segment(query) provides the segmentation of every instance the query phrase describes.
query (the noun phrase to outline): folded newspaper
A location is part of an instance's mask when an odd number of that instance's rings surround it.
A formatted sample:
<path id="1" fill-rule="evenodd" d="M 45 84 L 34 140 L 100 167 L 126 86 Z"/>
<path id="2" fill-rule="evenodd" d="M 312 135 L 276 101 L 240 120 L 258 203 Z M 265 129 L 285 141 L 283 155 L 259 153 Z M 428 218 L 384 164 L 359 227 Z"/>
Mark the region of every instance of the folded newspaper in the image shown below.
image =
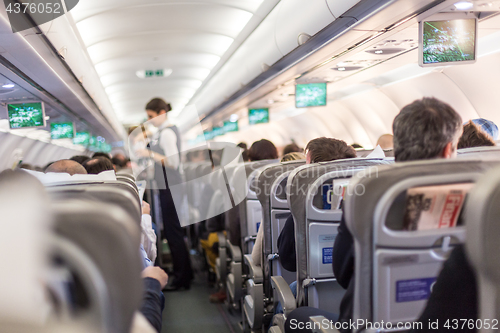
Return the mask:
<path id="1" fill-rule="evenodd" d="M 412 231 L 455 227 L 467 194 L 472 187 L 474 183 L 460 183 L 456 184 L 431 186 L 418 187 L 407 190 L 406 205 L 403 229 Z"/>

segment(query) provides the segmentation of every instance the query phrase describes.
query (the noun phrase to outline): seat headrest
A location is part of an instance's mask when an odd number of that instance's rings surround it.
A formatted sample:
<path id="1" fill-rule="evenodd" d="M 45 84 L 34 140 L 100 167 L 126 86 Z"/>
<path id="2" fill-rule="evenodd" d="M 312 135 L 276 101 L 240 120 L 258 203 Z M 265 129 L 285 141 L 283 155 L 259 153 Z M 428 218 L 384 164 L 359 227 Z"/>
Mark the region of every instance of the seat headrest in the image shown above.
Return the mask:
<path id="1" fill-rule="evenodd" d="M 37 178 L 43 185 L 48 186 L 66 184 L 74 184 L 83 183 L 100 182 L 113 180 L 116 181 L 116 173 L 112 170 L 102 172 L 96 175 L 92 174 L 79 174 L 71 175 L 67 173 L 46 173 L 29 170 L 22 170 Z"/>

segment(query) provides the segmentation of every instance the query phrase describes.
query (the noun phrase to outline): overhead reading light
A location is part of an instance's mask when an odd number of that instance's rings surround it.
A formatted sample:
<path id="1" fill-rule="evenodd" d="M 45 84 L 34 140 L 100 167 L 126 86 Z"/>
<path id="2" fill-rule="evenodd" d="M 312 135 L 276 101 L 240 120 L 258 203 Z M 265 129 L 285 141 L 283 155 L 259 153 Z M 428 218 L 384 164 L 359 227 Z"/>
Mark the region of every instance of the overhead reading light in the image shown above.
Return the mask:
<path id="1" fill-rule="evenodd" d="M 272 99 L 268 99 L 270 100 L 267 100 L 268 105 L 269 104 L 273 104 L 275 101 Z"/>
<path id="2" fill-rule="evenodd" d="M 385 54 L 383 55 L 394 54 L 399 53 L 406 50 L 405 48 L 400 48 L 389 47 L 385 48 L 375 49 L 366 50 L 365 52 L 372 54 Z"/>
<path id="3" fill-rule="evenodd" d="M 358 70 L 364 68 L 363 66 L 344 66 L 342 67 L 336 67 L 332 68 L 332 70 L 341 71 L 353 71 Z"/>
<path id="4" fill-rule="evenodd" d="M 239 117 L 237 114 L 232 114 L 230 117 L 230 122 L 234 122 L 238 121 Z"/>
<path id="5" fill-rule="evenodd" d="M 10 84 L 6 84 L 2 85 L 2 88 L 9 89 L 14 88 L 15 86 L 14 84 L 8 83 Z"/>
<path id="6" fill-rule="evenodd" d="M 455 8 L 459 10 L 467 10 L 472 8 L 473 6 L 474 5 L 470 2 L 466 1 L 461 1 L 454 4 Z"/>

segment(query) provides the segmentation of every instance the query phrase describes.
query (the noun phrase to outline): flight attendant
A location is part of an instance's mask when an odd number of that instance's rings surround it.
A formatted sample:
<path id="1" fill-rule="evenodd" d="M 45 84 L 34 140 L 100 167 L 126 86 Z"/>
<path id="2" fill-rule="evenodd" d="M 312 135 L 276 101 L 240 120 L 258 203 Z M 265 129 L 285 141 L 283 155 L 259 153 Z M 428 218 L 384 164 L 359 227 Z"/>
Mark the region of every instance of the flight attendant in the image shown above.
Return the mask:
<path id="1" fill-rule="evenodd" d="M 146 113 L 151 124 L 158 128 L 157 132 L 150 143 L 150 150 L 144 150 L 138 154 L 154 159 L 155 171 L 155 178 L 159 191 L 160 202 L 163 220 L 164 233 L 169 245 L 173 262 L 173 274 L 171 274 L 167 285 L 163 290 L 172 291 L 182 289 L 189 289 L 193 274 L 188 251 L 184 241 L 184 233 L 180 223 L 174 202 L 181 202 L 183 194 L 181 190 L 170 191 L 170 187 L 178 184 L 182 184 L 182 179 L 180 171 L 180 161 L 181 138 L 177 127 L 169 122 L 168 114 L 172 109 L 170 105 L 160 98 L 153 98 L 146 106 Z"/>

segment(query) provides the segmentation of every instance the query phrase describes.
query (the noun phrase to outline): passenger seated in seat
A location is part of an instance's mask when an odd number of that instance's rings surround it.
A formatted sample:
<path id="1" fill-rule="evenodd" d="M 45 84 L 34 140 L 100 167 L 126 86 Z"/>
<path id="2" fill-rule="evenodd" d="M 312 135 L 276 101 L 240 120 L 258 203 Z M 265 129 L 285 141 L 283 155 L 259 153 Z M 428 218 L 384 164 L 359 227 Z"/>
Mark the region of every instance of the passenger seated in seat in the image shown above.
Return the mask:
<path id="1" fill-rule="evenodd" d="M 261 140 L 254 142 L 248 151 L 248 157 L 250 161 L 256 161 L 270 159 L 278 159 L 278 153 L 276 148 L 274 144 L 270 141 L 265 139 L 261 139 Z"/>
<path id="2" fill-rule="evenodd" d="M 89 159 L 91 160 L 85 161 L 83 165 L 87 171 L 88 174 L 98 174 L 101 172 L 110 170 L 114 170 L 113 164 L 109 158 L 107 158 L 100 156 L 100 157 Z"/>
<path id="3" fill-rule="evenodd" d="M 378 138 L 376 145 L 381 147 L 384 150 L 393 149 L 394 146 L 393 141 L 393 135 L 389 134 L 384 134 Z"/>
<path id="4" fill-rule="evenodd" d="M 343 141 L 331 138 L 321 137 L 310 141 L 306 147 L 306 164 L 330 161 L 341 159 L 352 158 L 356 158 L 356 153 L 354 149 Z M 296 260 L 295 243 L 294 222 L 293 218 L 291 215 L 286 221 L 277 241 L 279 258 L 280 262 L 285 269 L 292 272 L 296 272 Z"/>
<path id="5" fill-rule="evenodd" d="M 77 155 L 72 157 L 71 156 L 70 160 L 77 162 L 83 165 L 83 163 L 91 159 L 90 157 L 83 155 Z"/>
<path id="6" fill-rule="evenodd" d="M 462 121 L 460 115 L 449 105 L 434 98 L 423 98 L 404 107 L 393 121 L 394 143 L 394 154 L 396 162 L 456 157 L 458 141 L 462 133 Z M 332 261 L 334 274 L 339 284 L 347 290 L 341 302 L 338 322 L 348 322 L 352 319 L 353 313 L 354 278 L 354 257 L 355 253 L 353 238 L 346 225 L 343 215 L 334 244 Z M 290 320 L 302 322 L 308 322 L 310 316 L 318 314 L 333 320 L 337 316 L 318 310 L 314 311 L 307 307 L 301 307 L 290 313 L 285 324 L 286 332 L 312 332 L 308 330 L 292 330 L 290 326 Z M 339 330 L 344 333 L 350 330 Z M 438 311 L 444 311 L 443 307 Z"/>
<path id="7" fill-rule="evenodd" d="M 45 173 L 67 173 L 71 175 L 80 174 L 87 174 L 87 172 L 85 168 L 79 163 L 72 160 L 61 160 L 54 162 L 45 169 Z"/>
<path id="8" fill-rule="evenodd" d="M 471 120 L 463 126 L 463 133 L 459 140 L 458 145 L 459 149 L 463 148 L 467 148 L 485 146 L 495 146 L 495 143 L 492 138 Z"/>

